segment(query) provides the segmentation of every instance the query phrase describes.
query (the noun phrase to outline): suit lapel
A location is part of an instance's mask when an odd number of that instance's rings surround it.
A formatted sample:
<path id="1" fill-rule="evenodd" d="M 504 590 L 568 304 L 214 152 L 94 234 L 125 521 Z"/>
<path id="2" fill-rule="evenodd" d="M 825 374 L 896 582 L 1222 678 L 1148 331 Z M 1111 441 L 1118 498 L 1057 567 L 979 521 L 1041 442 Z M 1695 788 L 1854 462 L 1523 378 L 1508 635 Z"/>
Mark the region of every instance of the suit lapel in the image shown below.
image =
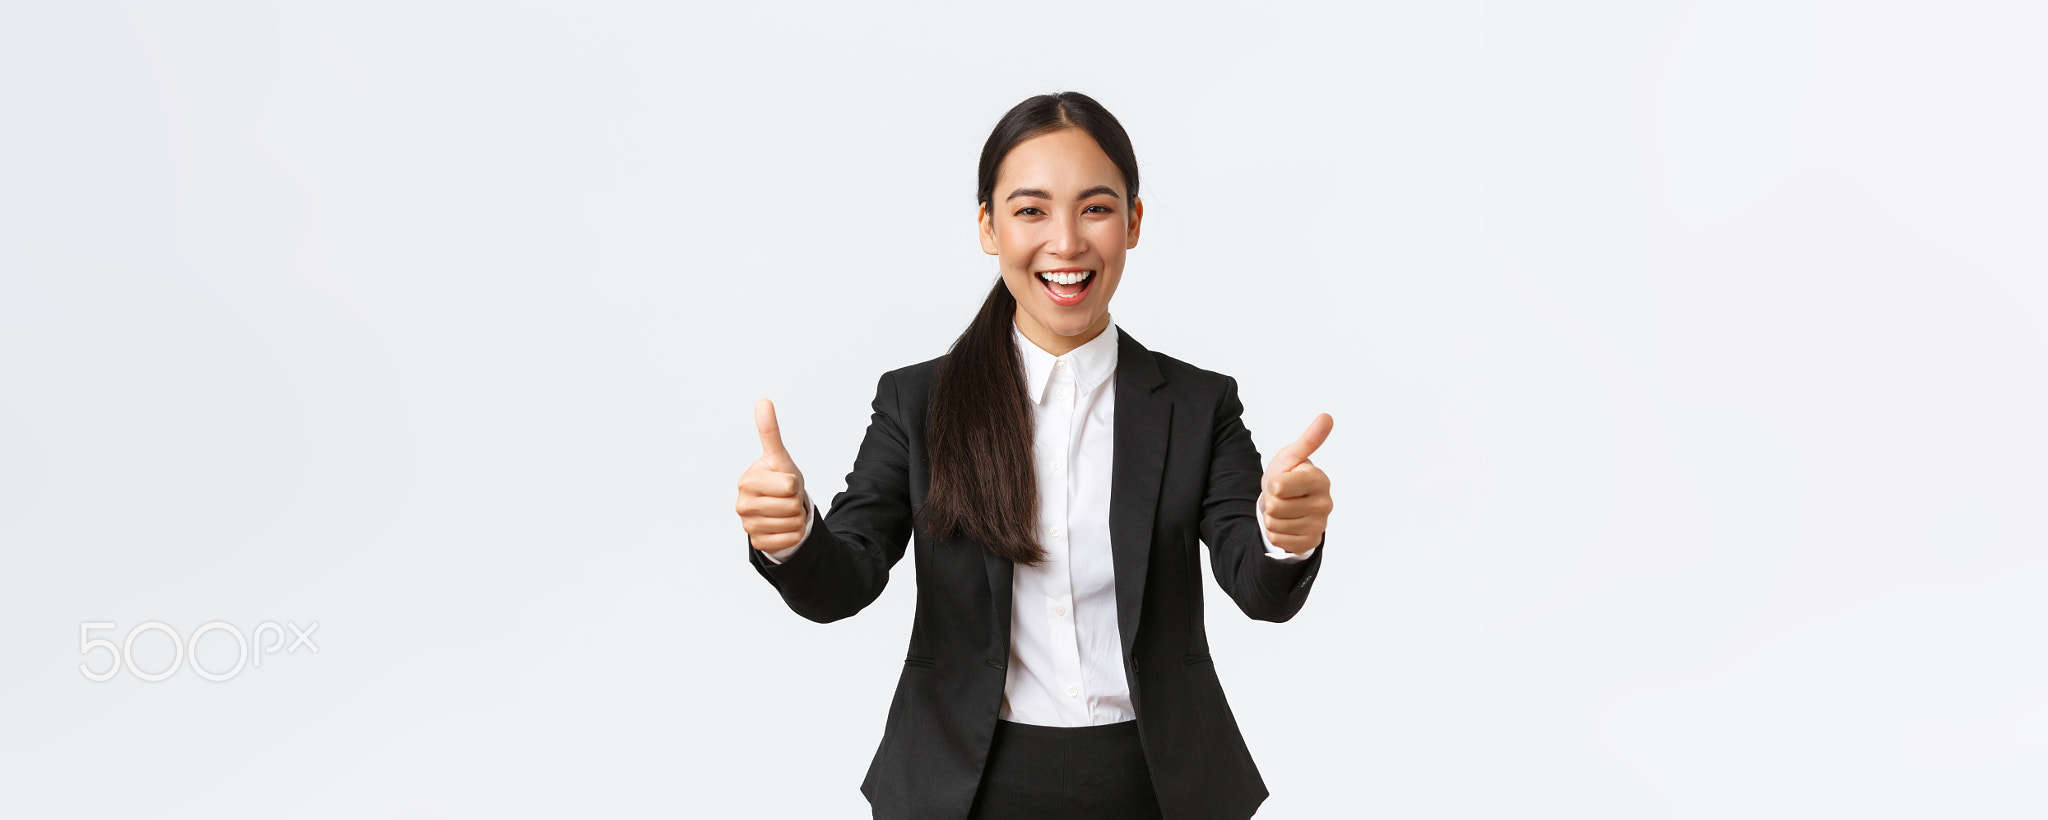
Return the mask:
<path id="1" fill-rule="evenodd" d="M 1131 658 L 1139 624 L 1171 419 L 1172 403 L 1154 392 L 1163 381 L 1152 354 L 1119 326 L 1119 342 L 1109 525 L 1112 545 L 1119 630 L 1124 658 Z"/>
<path id="2" fill-rule="evenodd" d="M 1154 392 L 1164 381 L 1150 352 L 1119 326 L 1110 511 L 1109 520 L 1119 631 L 1124 658 L 1131 657 L 1137 633 L 1170 426 L 1172 403 Z M 993 604 L 992 644 L 1007 653 L 1010 637 L 1014 564 L 981 549 Z"/>

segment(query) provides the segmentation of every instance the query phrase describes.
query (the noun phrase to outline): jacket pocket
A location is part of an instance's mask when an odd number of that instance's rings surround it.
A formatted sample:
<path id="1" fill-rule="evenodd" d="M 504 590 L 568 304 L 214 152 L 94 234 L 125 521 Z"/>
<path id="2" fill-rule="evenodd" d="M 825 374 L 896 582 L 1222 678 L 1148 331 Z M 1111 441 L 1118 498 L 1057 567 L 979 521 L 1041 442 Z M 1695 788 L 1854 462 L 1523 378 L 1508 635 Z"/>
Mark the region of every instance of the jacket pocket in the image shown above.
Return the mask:
<path id="1" fill-rule="evenodd" d="M 929 669 L 935 668 L 936 664 L 935 659 L 927 657 L 914 655 L 907 655 L 905 661 L 906 666 L 911 666 Z"/>
<path id="2" fill-rule="evenodd" d="M 1186 654 L 1183 656 L 1184 664 L 1190 666 L 1201 663 L 1213 663 L 1212 658 L 1210 653 L 1204 652 L 1205 653 Z"/>

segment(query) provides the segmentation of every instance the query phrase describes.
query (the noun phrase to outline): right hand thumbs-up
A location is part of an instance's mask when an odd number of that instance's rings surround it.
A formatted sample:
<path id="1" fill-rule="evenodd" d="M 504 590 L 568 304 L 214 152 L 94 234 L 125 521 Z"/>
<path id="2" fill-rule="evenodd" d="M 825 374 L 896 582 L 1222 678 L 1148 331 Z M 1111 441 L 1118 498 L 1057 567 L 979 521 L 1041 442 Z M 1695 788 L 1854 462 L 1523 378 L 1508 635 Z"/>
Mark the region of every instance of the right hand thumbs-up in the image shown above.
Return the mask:
<path id="1" fill-rule="evenodd" d="M 802 475 L 783 445 L 772 402 L 765 398 L 756 403 L 755 413 L 763 454 L 743 474 L 739 482 L 736 510 L 754 548 L 766 552 L 775 552 L 798 544 L 809 514 Z"/>

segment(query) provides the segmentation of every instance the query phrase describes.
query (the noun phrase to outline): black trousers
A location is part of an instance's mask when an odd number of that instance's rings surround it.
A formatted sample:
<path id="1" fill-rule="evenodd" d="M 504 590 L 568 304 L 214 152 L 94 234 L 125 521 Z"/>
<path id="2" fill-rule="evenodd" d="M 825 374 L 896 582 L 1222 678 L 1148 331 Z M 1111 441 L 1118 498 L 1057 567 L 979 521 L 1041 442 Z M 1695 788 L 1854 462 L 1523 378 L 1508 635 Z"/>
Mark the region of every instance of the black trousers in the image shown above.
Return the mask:
<path id="1" fill-rule="evenodd" d="M 1039 820 L 1044 817 L 1065 820 L 1137 820 L 1162 817 L 1134 721 L 1086 727 L 1050 727 L 999 720 L 969 820 Z"/>

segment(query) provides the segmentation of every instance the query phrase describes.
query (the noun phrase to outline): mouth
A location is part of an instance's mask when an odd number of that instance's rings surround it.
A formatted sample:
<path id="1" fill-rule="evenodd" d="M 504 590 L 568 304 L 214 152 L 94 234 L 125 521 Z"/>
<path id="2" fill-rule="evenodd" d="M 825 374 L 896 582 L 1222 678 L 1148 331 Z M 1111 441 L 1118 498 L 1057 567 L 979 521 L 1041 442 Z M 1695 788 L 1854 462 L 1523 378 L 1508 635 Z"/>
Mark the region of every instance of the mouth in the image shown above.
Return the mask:
<path id="1" fill-rule="evenodd" d="M 1051 301 L 1059 306 L 1074 306 L 1082 303 L 1092 288 L 1093 281 L 1096 277 L 1096 271 L 1090 270 L 1080 271 L 1049 271 L 1036 274 Z"/>

